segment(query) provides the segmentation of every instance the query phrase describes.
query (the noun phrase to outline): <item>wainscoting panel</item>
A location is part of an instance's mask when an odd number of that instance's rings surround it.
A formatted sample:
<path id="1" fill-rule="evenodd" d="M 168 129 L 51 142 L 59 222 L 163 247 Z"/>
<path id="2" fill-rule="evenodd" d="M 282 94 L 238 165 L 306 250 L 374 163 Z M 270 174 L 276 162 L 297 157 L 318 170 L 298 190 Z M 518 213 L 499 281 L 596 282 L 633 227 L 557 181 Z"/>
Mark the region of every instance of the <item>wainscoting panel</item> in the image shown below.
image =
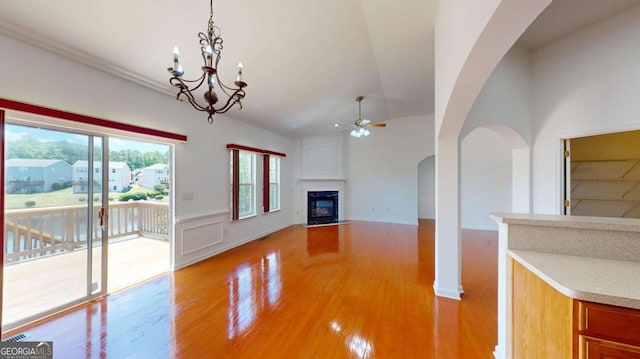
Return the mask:
<path id="1" fill-rule="evenodd" d="M 220 252 L 220 247 L 224 247 L 224 224 L 228 219 L 228 211 L 221 211 L 212 213 L 204 214 L 176 220 L 175 241 L 175 250 L 174 269 L 178 269 L 215 255 L 216 253 Z"/>
<path id="2" fill-rule="evenodd" d="M 189 255 L 215 245 L 223 242 L 222 233 L 223 235 L 222 222 L 219 222 L 213 222 L 190 228 L 186 228 L 182 230 L 182 256 Z"/>

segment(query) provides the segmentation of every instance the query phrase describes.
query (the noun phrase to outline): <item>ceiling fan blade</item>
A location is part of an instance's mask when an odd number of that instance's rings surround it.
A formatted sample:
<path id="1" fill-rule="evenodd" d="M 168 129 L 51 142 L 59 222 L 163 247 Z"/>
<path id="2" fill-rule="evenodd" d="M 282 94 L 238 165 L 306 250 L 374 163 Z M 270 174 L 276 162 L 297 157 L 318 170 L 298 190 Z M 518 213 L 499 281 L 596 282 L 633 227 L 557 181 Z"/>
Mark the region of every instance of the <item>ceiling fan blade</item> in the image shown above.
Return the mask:
<path id="1" fill-rule="evenodd" d="M 387 126 L 386 123 L 373 123 L 368 125 L 370 127 L 385 127 Z"/>

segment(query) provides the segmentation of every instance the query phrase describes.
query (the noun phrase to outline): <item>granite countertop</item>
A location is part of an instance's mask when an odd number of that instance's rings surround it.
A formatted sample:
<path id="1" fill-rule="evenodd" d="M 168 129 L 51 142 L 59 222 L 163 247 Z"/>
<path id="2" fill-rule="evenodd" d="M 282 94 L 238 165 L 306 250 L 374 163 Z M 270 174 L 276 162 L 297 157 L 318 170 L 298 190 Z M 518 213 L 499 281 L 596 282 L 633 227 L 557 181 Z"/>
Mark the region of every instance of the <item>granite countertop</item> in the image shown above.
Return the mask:
<path id="1" fill-rule="evenodd" d="M 535 251 L 511 249 L 507 253 L 513 258 L 564 295 L 576 299 L 636 309 L 640 309 L 640 262 L 630 261 L 540 252 Z"/>
<path id="2" fill-rule="evenodd" d="M 587 216 L 575 216 L 536 214 L 506 213 L 492 213 L 488 216 L 498 223 L 539 226 L 584 229 L 607 230 L 634 232 L 640 232 L 640 219 L 634 218 L 593 217 Z"/>

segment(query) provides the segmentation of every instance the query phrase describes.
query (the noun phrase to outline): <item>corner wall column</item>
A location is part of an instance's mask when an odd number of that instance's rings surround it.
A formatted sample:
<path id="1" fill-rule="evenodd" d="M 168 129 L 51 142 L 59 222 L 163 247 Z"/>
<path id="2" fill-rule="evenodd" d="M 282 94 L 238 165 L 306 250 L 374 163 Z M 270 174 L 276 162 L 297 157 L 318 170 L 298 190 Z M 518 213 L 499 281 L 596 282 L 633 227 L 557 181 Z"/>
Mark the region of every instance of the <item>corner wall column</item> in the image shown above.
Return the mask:
<path id="1" fill-rule="evenodd" d="M 460 300 L 460 295 L 463 291 L 461 283 L 461 253 L 460 230 L 460 145 L 457 137 L 452 136 L 448 138 L 438 138 L 436 145 L 436 216 L 435 251 L 435 274 L 434 291 L 437 296 Z"/>

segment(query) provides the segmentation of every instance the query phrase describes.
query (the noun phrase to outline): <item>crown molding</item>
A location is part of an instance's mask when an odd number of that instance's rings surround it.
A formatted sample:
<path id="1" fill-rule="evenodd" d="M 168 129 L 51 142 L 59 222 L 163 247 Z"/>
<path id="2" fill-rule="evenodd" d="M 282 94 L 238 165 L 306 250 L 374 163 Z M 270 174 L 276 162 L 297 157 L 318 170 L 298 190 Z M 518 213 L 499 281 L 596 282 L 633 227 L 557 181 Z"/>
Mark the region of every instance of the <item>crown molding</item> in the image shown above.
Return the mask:
<path id="1" fill-rule="evenodd" d="M 66 45 L 41 35 L 37 35 L 19 26 L 0 19 L 0 34 L 5 35 L 14 39 L 28 44 L 71 60 L 140 85 L 161 93 L 175 97 L 175 93 L 168 85 L 149 78 L 140 74 L 128 70 L 109 62 L 91 55 L 72 47 Z"/>

